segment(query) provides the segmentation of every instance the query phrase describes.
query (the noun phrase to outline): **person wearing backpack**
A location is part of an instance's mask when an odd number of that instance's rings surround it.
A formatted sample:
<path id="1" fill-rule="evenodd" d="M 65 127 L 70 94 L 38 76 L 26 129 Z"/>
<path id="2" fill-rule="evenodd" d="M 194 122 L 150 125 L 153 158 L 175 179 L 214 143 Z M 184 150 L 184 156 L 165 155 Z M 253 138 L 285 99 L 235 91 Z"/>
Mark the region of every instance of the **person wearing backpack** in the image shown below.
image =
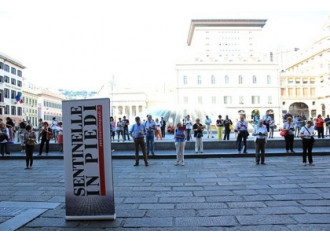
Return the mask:
<path id="1" fill-rule="evenodd" d="M 30 125 L 27 125 L 26 127 L 26 131 L 24 135 L 24 140 L 26 156 L 26 168 L 24 169 L 32 169 L 33 161 L 33 156 L 34 146 L 37 142 L 37 138 L 35 133 Z"/>
<path id="2" fill-rule="evenodd" d="M 10 140 L 9 135 L 10 137 L 9 130 L 4 123 L 1 123 L 0 126 L 0 152 L 2 156 L 3 157 L 4 157 L 4 153 L 6 153 L 6 155 L 10 155 L 10 152 L 8 147 L 8 143 Z"/>

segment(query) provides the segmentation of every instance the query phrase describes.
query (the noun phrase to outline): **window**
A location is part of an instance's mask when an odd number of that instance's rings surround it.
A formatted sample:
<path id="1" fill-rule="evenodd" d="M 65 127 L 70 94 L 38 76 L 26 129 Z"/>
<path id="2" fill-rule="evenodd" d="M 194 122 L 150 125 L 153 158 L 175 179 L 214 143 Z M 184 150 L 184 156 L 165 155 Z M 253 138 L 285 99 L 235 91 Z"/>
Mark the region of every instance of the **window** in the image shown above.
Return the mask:
<path id="1" fill-rule="evenodd" d="M 6 98 L 10 98 L 10 94 L 9 89 L 5 88 L 4 91 L 4 97 Z M 9 114 L 8 112 L 7 114 Z"/>
<path id="2" fill-rule="evenodd" d="M 22 71 L 18 70 L 17 71 L 17 75 L 20 77 L 22 77 Z"/>
<path id="3" fill-rule="evenodd" d="M 0 76 L 0 83 L 3 83 L 4 81 L 4 80 L 3 76 Z"/>
<path id="4" fill-rule="evenodd" d="M 238 79 L 238 83 L 241 84 L 243 84 L 243 79 L 241 75 L 239 75 Z"/>
<path id="5" fill-rule="evenodd" d="M 8 76 L 4 76 L 4 82 L 9 83 L 9 77 Z"/>
<path id="6" fill-rule="evenodd" d="M 252 104 L 260 104 L 260 96 L 252 96 Z"/>
<path id="7" fill-rule="evenodd" d="M 294 92 L 292 91 L 295 89 L 291 88 L 288 88 L 288 97 L 293 97 L 294 96 Z"/>
<path id="8" fill-rule="evenodd" d="M 224 104 L 231 104 L 232 103 L 232 99 L 231 96 L 224 96 Z"/>
<path id="9" fill-rule="evenodd" d="M 12 78 L 11 79 L 11 83 L 12 85 L 16 85 L 16 79 Z"/>
<path id="10" fill-rule="evenodd" d="M 11 91 L 11 99 L 15 99 L 16 97 L 16 91 L 12 90 Z"/>
<path id="11" fill-rule="evenodd" d="M 6 105 L 5 108 L 5 113 L 4 111 L 5 115 L 7 114 L 8 116 L 9 112 L 9 105 Z"/>
<path id="12" fill-rule="evenodd" d="M 16 107 L 15 106 L 11 106 L 11 115 L 16 115 Z"/>
<path id="13" fill-rule="evenodd" d="M 268 96 L 268 104 L 272 104 L 272 96 Z"/>
<path id="14" fill-rule="evenodd" d="M 271 76 L 269 74 L 267 77 L 267 84 L 271 84 L 272 80 L 271 82 Z"/>
<path id="15" fill-rule="evenodd" d="M 17 110 L 17 114 L 18 116 L 22 116 L 22 107 L 18 107 Z"/>
<path id="16" fill-rule="evenodd" d="M 4 70 L 7 72 L 9 72 L 9 68 L 10 69 L 8 65 L 4 64 Z"/>
<path id="17" fill-rule="evenodd" d="M 243 96 L 239 96 L 239 104 L 244 104 L 244 97 Z"/>
<path id="18" fill-rule="evenodd" d="M 216 96 L 212 96 L 211 100 L 212 104 L 216 104 Z"/>
<path id="19" fill-rule="evenodd" d="M 215 76 L 213 74 L 211 77 L 211 83 L 213 86 L 216 82 Z"/>
<path id="20" fill-rule="evenodd" d="M 227 74 L 225 77 L 225 84 L 229 84 L 229 76 Z"/>
<path id="21" fill-rule="evenodd" d="M 16 69 L 13 67 L 11 67 L 11 73 L 16 75 Z"/>
<path id="22" fill-rule="evenodd" d="M 0 69 L 3 69 L 4 67 L 4 65 L 1 61 L 0 63 Z"/>
<path id="23" fill-rule="evenodd" d="M 308 88 L 303 88 L 303 95 L 304 97 L 308 97 Z"/>
<path id="24" fill-rule="evenodd" d="M 186 85 L 187 83 L 187 76 L 183 76 L 183 84 Z"/>
<path id="25" fill-rule="evenodd" d="M 311 88 L 310 91 L 310 95 L 311 97 L 315 97 L 315 88 Z"/>
<path id="26" fill-rule="evenodd" d="M 199 86 L 202 82 L 201 76 L 199 75 L 198 75 L 197 79 L 197 83 Z"/>
<path id="27" fill-rule="evenodd" d="M 253 75 L 253 84 L 256 84 L 257 83 L 257 79 L 255 75 Z"/>
<path id="28" fill-rule="evenodd" d="M 19 81 L 17 81 L 17 86 L 20 87 L 22 87 L 22 81 L 17 80 Z"/>
<path id="29" fill-rule="evenodd" d="M 301 89 L 300 88 L 296 88 L 296 97 L 300 97 L 301 95 Z"/>

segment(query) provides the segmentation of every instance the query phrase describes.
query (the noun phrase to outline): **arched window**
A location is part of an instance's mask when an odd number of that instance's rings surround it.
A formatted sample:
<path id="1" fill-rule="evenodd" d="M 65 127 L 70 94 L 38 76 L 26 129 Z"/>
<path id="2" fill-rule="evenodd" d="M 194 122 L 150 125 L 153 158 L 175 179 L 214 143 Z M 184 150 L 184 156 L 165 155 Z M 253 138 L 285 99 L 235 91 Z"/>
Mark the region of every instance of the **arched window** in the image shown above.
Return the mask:
<path id="1" fill-rule="evenodd" d="M 227 74 L 225 77 L 225 84 L 229 84 L 229 76 Z"/>
<path id="2" fill-rule="evenodd" d="M 267 75 L 267 84 L 271 84 L 271 76 L 269 75 Z"/>
<path id="3" fill-rule="evenodd" d="M 183 84 L 186 85 L 187 83 L 187 76 L 183 76 Z"/>
<path id="4" fill-rule="evenodd" d="M 257 79 L 255 75 L 253 75 L 253 84 L 256 84 L 257 83 Z"/>
<path id="5" fill-rule="evenodd" d="M 212 75 L 211 78 L 211 84 L 214 84 L 212 85 L 216 84 L 216 79 L 214 75 Z"/>
<path id="6" fill-rule="evenodd" d="M 197 84 L 200 85 L 202 83 L 202 79 L 200 75 L 198 75 L 197 80 Z"/>
<path id="7" fill-rule="evenodd" d="M 239 75 L 238 79 L 238 83 L 241 84 L 243 84 L 243 79 L 241 75 Z"/>

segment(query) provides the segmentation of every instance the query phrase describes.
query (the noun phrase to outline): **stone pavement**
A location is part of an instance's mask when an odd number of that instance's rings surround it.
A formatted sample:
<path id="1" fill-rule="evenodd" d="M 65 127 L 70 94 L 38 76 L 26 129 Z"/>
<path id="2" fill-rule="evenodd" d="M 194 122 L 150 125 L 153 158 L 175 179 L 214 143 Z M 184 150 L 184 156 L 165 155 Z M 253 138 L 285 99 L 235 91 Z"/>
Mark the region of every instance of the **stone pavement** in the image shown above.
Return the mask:
<path id="1" fill-rule="evenodd" d="M 113 160 L 114 172 L 115 196 L 117 220 L 113 221 L 65 221 L 64 184 L 63 160 L 36 160 L 32 170 L 24 170 L 25 162 L 21 160 L 0 160 L 0 230 L 90 230 L 195 230 L 255 230 L 260 231 L 299 230 L 330 231 L 330 156 L 315 156 L 315 167 L 302 167 L 301 157 L 267 157 L 265 166 L 255 166 L 253 158 L 226 158 L 186 159 L 186 166 L 174 167 L 174 160 L 163 159 L 151 160 L 149 168 L 144 166 L 133 167 L 134 160 Z"/>

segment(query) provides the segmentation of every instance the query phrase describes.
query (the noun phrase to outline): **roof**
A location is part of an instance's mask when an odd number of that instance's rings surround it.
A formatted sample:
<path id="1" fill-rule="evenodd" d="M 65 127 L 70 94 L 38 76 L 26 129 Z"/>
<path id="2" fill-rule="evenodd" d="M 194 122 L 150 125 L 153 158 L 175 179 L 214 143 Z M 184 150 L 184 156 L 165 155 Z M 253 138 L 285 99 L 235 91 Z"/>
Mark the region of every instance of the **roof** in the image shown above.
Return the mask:
<path id="1" fill-rule="evenodd" d="M 0 58 L 4 59 L 3 60 L 15 65 L 23 69 L 27 68 L 23 65 L 23 64 L 11 57 L 1 52 L 0 53 Z"/>
<path id="2" fill-rule="evenodd" d="M 267 19 L 196 19 L 191 21 L 188 37 L 187 43 L 189 47 L 191 44 L 195 28 L 198 27 L 258 27 L 263 28 L 266 23 Z"/>

